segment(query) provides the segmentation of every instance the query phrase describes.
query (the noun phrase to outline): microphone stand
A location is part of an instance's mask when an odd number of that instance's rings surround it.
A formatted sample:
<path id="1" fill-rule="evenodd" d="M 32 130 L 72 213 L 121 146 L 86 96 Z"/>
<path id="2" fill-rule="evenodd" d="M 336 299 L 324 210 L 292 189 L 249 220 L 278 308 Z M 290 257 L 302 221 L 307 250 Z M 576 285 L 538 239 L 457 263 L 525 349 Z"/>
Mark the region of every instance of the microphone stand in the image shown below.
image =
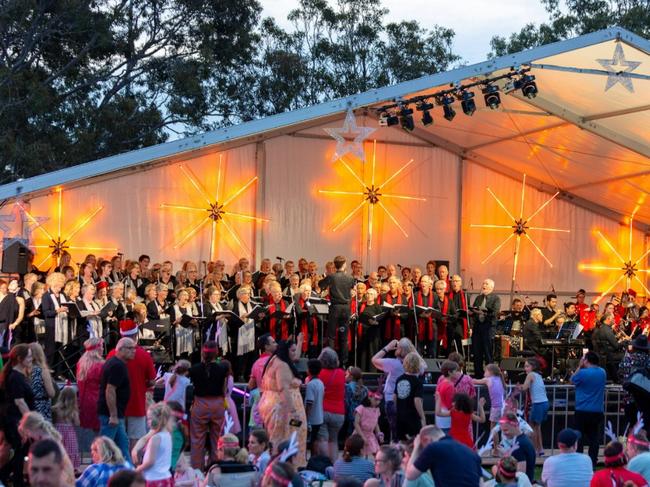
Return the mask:
<path id="1" fill-rule="evenodd" d="M 414 342 L 416 351 L 418 351 L 418 344 L 419 324 L 417 314 L 416 301 L 416 297 L 415 290 L 412 295 L 413 297 L 413 310 L 415 322 L 415 329 Z"/>

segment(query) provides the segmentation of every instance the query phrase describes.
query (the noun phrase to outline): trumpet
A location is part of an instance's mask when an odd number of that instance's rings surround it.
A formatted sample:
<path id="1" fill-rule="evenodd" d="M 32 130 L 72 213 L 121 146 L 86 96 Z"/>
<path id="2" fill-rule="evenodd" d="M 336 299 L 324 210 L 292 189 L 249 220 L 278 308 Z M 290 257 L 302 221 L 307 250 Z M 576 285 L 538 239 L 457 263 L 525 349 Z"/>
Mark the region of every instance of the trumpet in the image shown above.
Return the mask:
<path id="1" fill-rule="evenodd" d="M 620 342 L 628 342 L 631 340 L 631 336 L 626 334 L 624 330 L 624 326 L 627 324 L 627 320 L 621 320 L 621 321 L 614 331 L 615 331 L 615 335 L 617 340 Z"/>

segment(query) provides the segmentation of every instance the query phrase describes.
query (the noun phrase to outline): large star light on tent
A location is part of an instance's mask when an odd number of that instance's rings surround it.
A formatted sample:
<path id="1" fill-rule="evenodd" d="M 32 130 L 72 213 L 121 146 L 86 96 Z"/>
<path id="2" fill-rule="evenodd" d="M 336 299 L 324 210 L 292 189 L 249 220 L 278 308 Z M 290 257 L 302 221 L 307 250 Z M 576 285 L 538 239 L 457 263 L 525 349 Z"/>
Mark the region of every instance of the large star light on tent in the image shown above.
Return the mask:
<path id="1" fill-rule="evenodd" d="M 617 42 L 612 59 L 595 59 L 604 69 L 608 71 L 607 80 L 605 88 L 605 92 L 618 83 L 625 87 L 629 92 L 633 93 L 634 89 L 631 78 L 625 73 L 629 73 L 635 70 L 641 63 L 637 61 L 630 61 L 626 60 L 621 41 Z"/>
<path id="2" fill-rule="evenodd" d="M 605 236 L 600 230 L 595 231 L 596 235 L 600 238 L 618 259 L 620 262 L 614 265 L 586 264 L 582 263 L 578 265 L 578 270 L 603 271 L 608 272 L 617 271 L 621 274 L 607 289 L 598 296 L 594 302 L 598 303 L 605 296 L 610 292 L 625 278 L 625 289 L 629 289 L 633 279 L 639 283 L 646 292 L 646 296 L 650 296 L 650 292 L 643 282 L 637 275 L 643 272 L 647 274 L 650 270 L 640 268 L 639 265 L 646 256 L 650 253 L 650 249 L 645 252 L 637 259 L 633 259 L 633 221 L 636 213 L 641 206 L 637 206 L 633 212 L 629 219 L 629 245 L 627 251 L 627 260 L 621 256 L 626 252 L 619 252 Z"/>
<path id="3" fill-rule="evenodd" d="M 73 238 L 84 228 L 90 223 L 97 214 L 103 210 L 104 206 L 99 206 L 88 215 L 80 220 L 64 238 L 62 233 L 63 213 L 62 189 L 57 187 L 56 191 L 58 195 L 57 214 L 57 226 L 56 237 L 43 226 L 44 217 L 38 217 L 34 216 L 27 210 L 22 202 L 17 202 L 27 222 L 33 225 L 35 229 L 40 230 L 45 237 L 45 244 L 31 245 L 31 247 L 38 249 L 49 249 L 49 255 L 35 266 L 39 267 L 50 258 L 59 258 L 64 251 L 69 250 L 104 251 L 117 251 L 116 248 L 97 247 L 85 245 L 71 245 Z"/>
<path id="4" fill-rule="evenodd" d="M 198 233 L 207 223 L 211 222 L 210 255 L 211 260 L 215 255 L 218 232 L 218 224 L 222 225 L 240 247 L 250 254 L 250 249 L 241 241 L 232 225 L 227 221 L 228 217 L 257 222 L 268 222 L 269 220 L 251 215 L 234 212 L 227 210 L 227 206 L 234 202 L 239 196 L 258 180 L 257 176 L 252 178 L 228 197 L 221 200 L 220 189 L 222 178 L 222 155 L 219 155 L 216 190 L 214 198 L 207 193 L 191 170 L 183 165 L 179 166 L 182 172 L 192 185 L 204 199 L 207 206 L 192 206 L 162 203 L 160 208 L 173 209 L 203 213 L 207 213 L 188 233 L 172 246 L 177 249 Z"/>
<path id="5" fill-rule="evenodd" d="M 390 199 L 421 201 L 426 201 L 426 198 L 417 197 L 403 194 L 385 193 L 384 190 L 400 174 L 412 164 L 415 160 L 411 159 L 403 165 L 381 184 L 376 184 L 376 139 L 373 146 L 371 180 L 369 185 L 351 168 L 344 158 L 339 159 L 342 164 L 358 183 L 361 187 L 361 191 L 319 190 L 319 193 L 340 196 L 350 196 L 361 197 L 359 204 L 342 219 L 337 225 L 331 229 L 335 232 L 345 225 L 357 212 L 366 206 L 368 207 L 368 250 L 372 250 L 373 227 L 374 211 L 375 206 L 381 208 L 407 239 L 409 236 L 397 219 L 382 202 L 383 198 Z"/>
<path id="6" fill-rule="evenodd" d="M 355 116 L 353 110 L 348 108 L 343 126 L 339 128 L 324 128 L 325 131 L 336 140 L 336 148 L 332 158 L 332 162 L 337 160 L 348 154 L 352 154 L 365 163 L 365 153 L 363 145 L 365 139 L 377 129 L 363 126 L 357 126 Z M 354 139 L 351 141 L 347 141 L 345 137 Z"/>
<path id="7" fill-rule="evenodd" d="M 524 218 L 524 210 L 526 179 L 526 175 L 524 173 L 521 194 L 521 201 L 519 217 L 517 218 L 512 214 L 489 187 L 487 189 L 488 193 L 492 196 L 512 221 L 511 225 L 487 224 L 472 224 L 469 226 L 477 228 L 500 229 L 506 229 L 511 231 L 510 235 L 495 248 L 481 263 L 484 264 L 488 261 L 502 249 L 511 239 L 515 239 L 514 255 L 512 277 L 511 291 L 513 290 L 516 279 L 521 240 L 522 236 L 526 238 L 550 267 L 554 267 L 550 261 L 531 237 L 529 231 L 561 232 L 568 233 L 571 231 L 567 230 L 554 228 L 530 226 L 531 220 L 537 215 L 552 201 L 558 196 L 559 190 L 541 205 L 532 213 L 528 217 Z"/>

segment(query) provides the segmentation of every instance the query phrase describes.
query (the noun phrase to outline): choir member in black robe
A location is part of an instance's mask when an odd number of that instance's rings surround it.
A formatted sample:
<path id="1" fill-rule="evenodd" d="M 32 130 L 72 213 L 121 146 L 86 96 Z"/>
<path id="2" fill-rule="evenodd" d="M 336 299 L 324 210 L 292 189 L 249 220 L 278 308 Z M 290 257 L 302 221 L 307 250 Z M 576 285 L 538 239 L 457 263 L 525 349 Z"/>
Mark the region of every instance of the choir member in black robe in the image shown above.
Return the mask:
<path id="1" fill-rule="evenodd" d="M 384 324 L 384 331 L 383 342 L 387 343 L 394 339 L 398 340 L 405 336 L 405 331 L 404 326 L 408 318 L 408 313 L 392 310 L 388 314 Z M 390 305 L 408 305 L 400 291 L 400 282 L 398 278 L 394 276 L 388 279 L 389 291 L 382 296 L 382 304 L 386 303 Z"/>
<path id="2" fill-rule="evenodd" d="M 462 352 L 462 332 L 458 333 L 457 330 L 458 326 L 456 318 L 456 308 L 446 292 L 447 284 L 444 280 L 437 280 L 434 285 L 435 292 L 434 303 L 434 307 L 442 313 L 442 317 L 437 319 L 438 336 L 441 342 L 443 351 L 448 355 L 450 351 L 455 351 L 454 344 L 458 347 L 458 352 Z"/>
<path id="3" fill-rule="evenodd" d="M 128 296 L 128 291 L 132 289 L 136 292 L 137 296 L 144 298 L 144 291 L 148 281 L 140 276 L 140 264 L 137 262 L 131 262 L 127 269 L 127 274 L 123 281 L 125 289 L 125 296 Z"/>
<path id="4" fill-rule="evenodd" d="M 359 303 L 359 321 L 360 325 L 358 330 L 359 356 L 358 366 L 365 371 L 372 370 L 371 358 L 378 352 L 381 347 L 380 332 L 380 316 L 382 313 L 382 306 L 376 302 L 377 298 L 377 292 L 373 289 L 368 289 L 365 294 L 365 303 Z"/>
<path id="5" fill-rule="evenodd" d="M 312 292 L 311 286 L 305 283 L 299 287 L 299 292 L 293 296 L 294 308 L 294 316 L 296 316 L 298 324 L 297 328 L 297 332 L 303 334 L 302 351 L 303 355 L 310 358 L 316 358 L 322 346 L 322 322 L 315 313 L 311 305 L 310 300 Z"/>
<path id="6" fill-rule="evenodd" d="M 270 299 L 263 329 L 269 332 L 276 341 L 284 340 L 288 340 L 290 335 L 295 335 L 293 328 L 294 323 L 292 314 L 288 314 L 287 311 L 289 304 L 283 297 L 281 288 L 278 282 L 274 281 L 269 284 Z"/>

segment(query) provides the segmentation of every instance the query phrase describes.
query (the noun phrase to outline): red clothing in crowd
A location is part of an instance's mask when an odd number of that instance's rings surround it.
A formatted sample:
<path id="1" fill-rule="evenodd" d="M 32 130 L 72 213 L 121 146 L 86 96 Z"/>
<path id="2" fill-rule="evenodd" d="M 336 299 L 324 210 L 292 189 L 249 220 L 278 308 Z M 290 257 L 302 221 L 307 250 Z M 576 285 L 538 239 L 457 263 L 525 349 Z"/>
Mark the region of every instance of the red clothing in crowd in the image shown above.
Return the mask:
<path id="1" fill-rule="evenodd" d="M 129 376 L 131 394 L 125 412 L 125 416 L 130 417 L 141 417 L 146 416 L 146 392 L 148 388 L 147 383 L 156 379 L 156 372 L 153 361 L 149 353 L 145 349 L 138 345 L 133 359 L 126 362 Z M 111 358 L 115 353 L 114 349 L 108 354 L 107 359 Z"/>
<path id="2" fill-rule="evenodd" d="M 345 414 L 345 373 L 342 369 L 338 368 L 336 369 L 323 369 L 318 376 L 324 385 L 323 411 L 335 414 Z"/>
<path id="3" fill-rule="evenodd" d="M 457 441 L 464 444 L 473 450 L 474 446 L 473 441 L 470 431 L 470 426 L 472 419 L 472 413 L 468 414 L 451 408 L 451 421 L 450 436 Z"/>
<path id="4" fill-rule="evenodd" d="M 630 471 L 623 467 L 618 467 L 614 468 L 605 468 L 594 473 L 589 487 L 602 487 L 623 486 L 628 481 L 632 481 L 638 487 L 647 487 L 648 484 L 644 478 L 640 474 Z"/>

